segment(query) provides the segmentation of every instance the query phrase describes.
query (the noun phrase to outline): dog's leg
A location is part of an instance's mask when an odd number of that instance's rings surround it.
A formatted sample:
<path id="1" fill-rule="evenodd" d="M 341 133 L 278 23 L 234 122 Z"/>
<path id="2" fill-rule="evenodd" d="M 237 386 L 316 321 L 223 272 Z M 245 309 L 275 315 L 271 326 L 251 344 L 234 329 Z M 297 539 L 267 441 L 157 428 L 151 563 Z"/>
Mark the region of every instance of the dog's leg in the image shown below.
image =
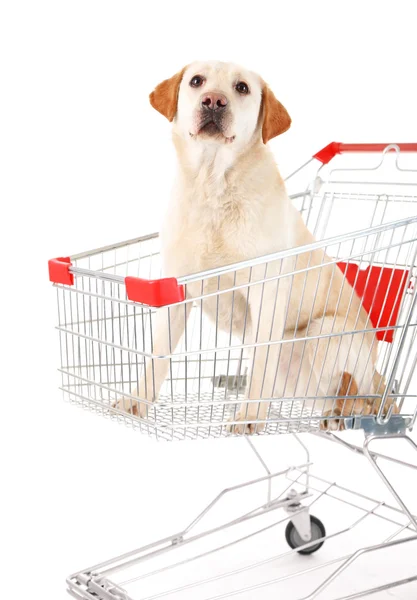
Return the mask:
<path id="1" fill-rule="evenodd" d="M 314 378 L 317 383 L 314 390 L 310 387 L 309 394 L 316 395 L 323 397 L 330 396 L 328 400 L 316 402 L 316 407 L 323 403 L 323 417 L 343 417 L 368 414 L 372 411 L 371 400 L 359 397 L 373 394 L 374 362 L 376 358 L 376 342 L 371 334 L 355 333 L 352 325 L 346 323 L 346 319 L 340 316 L 335 318 L 329 316 L 312 322 L 308 329 L 308 336 L 327 336 L 309 341 L 307 350 Z M 336 418 L 326 418 L 320 422 L 321 429 L 331 429 L 340 430 L 344 429 L 344 420 Z"/>
<path id="2" fill-rule="evenodd" d="M 381 398 L 385 391 L 387 383 L 385 379 L 379 372 L 375 370 L 373 378 L 373 388 L 374 394 L 378 394 L 379 398 L 372 402 L 372 407 L 371 414 L 376 414 L 379 412 L 381 405 Z M 399 413 L 399 408 L 396 403 L 395 397 L 388 396 L 383 410 L 384 417 L 388 412 L 392 405 L 392 411 L 395 415 Z"/>
<path id="3" fill-rule="evenodd" d="M 320 422 L 320 428 L 324 430 L 336 430 L 340 431 L 345 430 L 344 419 L 335 418 L 331 419 L 327 417 L 345 417 L 359 415 L 367 415 L 371 413 L 372 408 L 369 402 L 365 399 L 357 397 L 359 391 L 355 378 L 349 373 L 343 371 L 341 378 L 340 386 L 337 392 L 337 396 L 341 396 L 335 401 L 333 409 L 325 413 L 326 418 Z M 344 396 L 357 396 L 354 398 L 344 398 Z"/>
<path id="4" fill-rule="evenodd" d="M 241 424 L 234 424 L 230 429 L 239 434 L 261 432 L 265 427 L 270 401 L 274 396 L 274 388 L 276 384 L 277 370 L 282 346 L 278 343 L 273 344 L 269 342 L 282 339 L 286 293 L 283 284 L 280 285 L 282 289 L 277 291 L 277 282 L 272 282 L 263 285 L 255 286 L 250 296 L 250 305 L 252 328 L 252 342 L 263 344 L 252 349 L 252 363 L 246 390 L 247 402 L 242 403 L 237 414 L 233 420 L 246 422 Z"/>
<path id="5" fill-rule="evenodd" d="M 138 397 L 139 401 L 126 397 L 121 398 L 116 404 L 117 408 L 126 412 L 143 417 L 147 415 L 149 405 L 139 400 L 146 400 L 151 403 L 157 401 L 162 385 L 167 375 L 171 362 L 171 358 L 153 358 L 147 360 L 145 372 L 139 383 L 139 387 L 130 394 Z M 191 308 L 191 301 L 187 303 L 159 309 L 157 313 L 154 328 L 152 355 L 163 357 L 174 352 L 184 332 Z"/>
<path id="6" fill-rule="evenodd" d="M 358 398 L 359 397 L 343 399 L 343 396 L 350 395 L 358 396 L 358 387 L 354 378 L 348 373 L 344 372 L 342 375 L 341 384 L 337 395 L 342 397 L 337 399 L 334 409 L 325 413 L 325 417 L 336 416 L 344 417 L 358 415 L 374 415 L 378 413 L 381 403 L 380 399 L 375 400 Z M 345 429 L 344 423 L 344 419 L 326 419 L 320 422 L 321 429 L 326 430 L 330 429 L 341 431 Z M 385 382 L 379 373 L 376 371 L 373 379 L 374 393 L 383 394 L 386 386 Z M 385 417 L 391 405 L 395 415 L 400 411 L 393 397 L 388 397 L 383 413 Z"/>

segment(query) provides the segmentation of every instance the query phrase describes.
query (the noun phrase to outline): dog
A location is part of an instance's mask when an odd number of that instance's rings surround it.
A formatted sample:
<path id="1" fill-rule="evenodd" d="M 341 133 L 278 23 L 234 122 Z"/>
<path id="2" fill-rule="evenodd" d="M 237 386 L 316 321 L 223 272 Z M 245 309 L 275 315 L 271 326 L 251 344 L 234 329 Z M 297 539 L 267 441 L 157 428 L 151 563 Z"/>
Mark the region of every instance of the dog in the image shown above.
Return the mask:
<path id="1" fill-rule="evenodd" d="M 289 129 L 291 122 L 288 112 L 260 76 L 235 64 L 212 62 L 193 62 L 158 85 L 150 95 L 150 104 L 172 123 L 172 136 L 178 159 L 178 172 L 170 204 L 161 233 L 161 249 L 164 277 L 177 277 L 217 268 L 311 243 L 314 239 L 287 194 L 268 142 Z M 369 318 L 358 297 L 342 274 L 321 248 L 314 251 L 205 279 L 203 290 L 200 282 L 187 285 L 187 298 L 205 296 L 203 310 L 219 327 L 241 337 L 251 350 L 251 370 L 243 402 L 230 427 L 231 431 L 242 434 L 259 432 L 265 427 L 271 398 L 333 396 L 335 401 L 324 400 L 322 428 L 343 429 L 342 416 L 376 412 L 380 406 L 359 397 L 381 393 L 381 376 L 376 372 L 377 341 L 373 332 L 353 333 L 366 329 Z M 156 402 L 169 368 L 169 358 L 149 361 L 138 389 L 132 394 L 139 399 L 123 398 L 116 404 L 119 409 L 145 417 L 148 405 L 140 400 Z M 168 335 L 168 308 L 158 310 L 152 352 L 160 357 L 174 351 L 184 331 L 191 306 L 189 302 L 169 308 L 170 330 Z"/>

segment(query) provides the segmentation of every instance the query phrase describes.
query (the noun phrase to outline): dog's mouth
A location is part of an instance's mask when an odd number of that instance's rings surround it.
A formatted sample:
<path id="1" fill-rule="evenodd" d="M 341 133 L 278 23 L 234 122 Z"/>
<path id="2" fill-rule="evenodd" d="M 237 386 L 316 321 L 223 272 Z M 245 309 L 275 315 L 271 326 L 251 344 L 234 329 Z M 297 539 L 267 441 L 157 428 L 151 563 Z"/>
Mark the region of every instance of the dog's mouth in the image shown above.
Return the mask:
<path id="1" fill-rule="evenodd" d="M 234 142 L 235 136 L 226 136 L 223 131 L 223 127 L 224 119 L 217 119 L 216 116 L 208 115 L 203 119 L 201 120 L 198 126 L 197 130 L 194 134 L 190 132 L 190 137 L 199 137 L 221 142 L 225 143 L 229 143 Z"/>
<path id="2" fill-rule="evenodd" d="M 198 134 L 204 133 L 210 136 L 222 135 L 223 137 L 223 134 L 219 127 L 217 123 L 215 123 L 213 119 L 202 126 L 199 131 Z"/>

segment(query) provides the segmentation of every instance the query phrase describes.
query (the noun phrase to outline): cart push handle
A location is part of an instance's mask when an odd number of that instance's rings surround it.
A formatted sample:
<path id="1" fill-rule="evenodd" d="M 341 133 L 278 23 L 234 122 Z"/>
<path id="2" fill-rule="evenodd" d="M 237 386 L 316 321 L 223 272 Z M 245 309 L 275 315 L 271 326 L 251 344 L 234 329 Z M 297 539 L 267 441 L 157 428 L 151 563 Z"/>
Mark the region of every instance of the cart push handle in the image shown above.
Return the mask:
<path id="1" fill-rule="evenodd" d="M 398 147 L 401 152 L 409 153 L 410 152 L 417 152 L 417 143 L 376 143 L 368 144 L 364 143 L 354 144 L 347 144 L 339 142 L 332 142 L 312 156 L 323 164 L 328 164 L 337 154 L 348 153 L 363 153 L 382 152 L 388 148 L 388 151 L 395 151 Z"/>

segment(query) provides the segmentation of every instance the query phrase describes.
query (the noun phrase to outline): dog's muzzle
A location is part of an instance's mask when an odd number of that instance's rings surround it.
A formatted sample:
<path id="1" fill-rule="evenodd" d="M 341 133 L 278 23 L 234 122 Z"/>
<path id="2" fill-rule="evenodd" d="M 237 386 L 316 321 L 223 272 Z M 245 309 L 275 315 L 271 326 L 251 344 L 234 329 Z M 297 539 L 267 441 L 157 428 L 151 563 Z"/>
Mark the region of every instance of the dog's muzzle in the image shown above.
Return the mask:
<path id="1" fill-rule="evenodd" d="M 198 129 L 199 133 L 203 131 L 211 136 L 222 132 L 222 135 L 225 128 L 228 103 L 227 97 L 223 94 L 212 92 L 203 95 L 200 102 L 199 123 Z"/>

